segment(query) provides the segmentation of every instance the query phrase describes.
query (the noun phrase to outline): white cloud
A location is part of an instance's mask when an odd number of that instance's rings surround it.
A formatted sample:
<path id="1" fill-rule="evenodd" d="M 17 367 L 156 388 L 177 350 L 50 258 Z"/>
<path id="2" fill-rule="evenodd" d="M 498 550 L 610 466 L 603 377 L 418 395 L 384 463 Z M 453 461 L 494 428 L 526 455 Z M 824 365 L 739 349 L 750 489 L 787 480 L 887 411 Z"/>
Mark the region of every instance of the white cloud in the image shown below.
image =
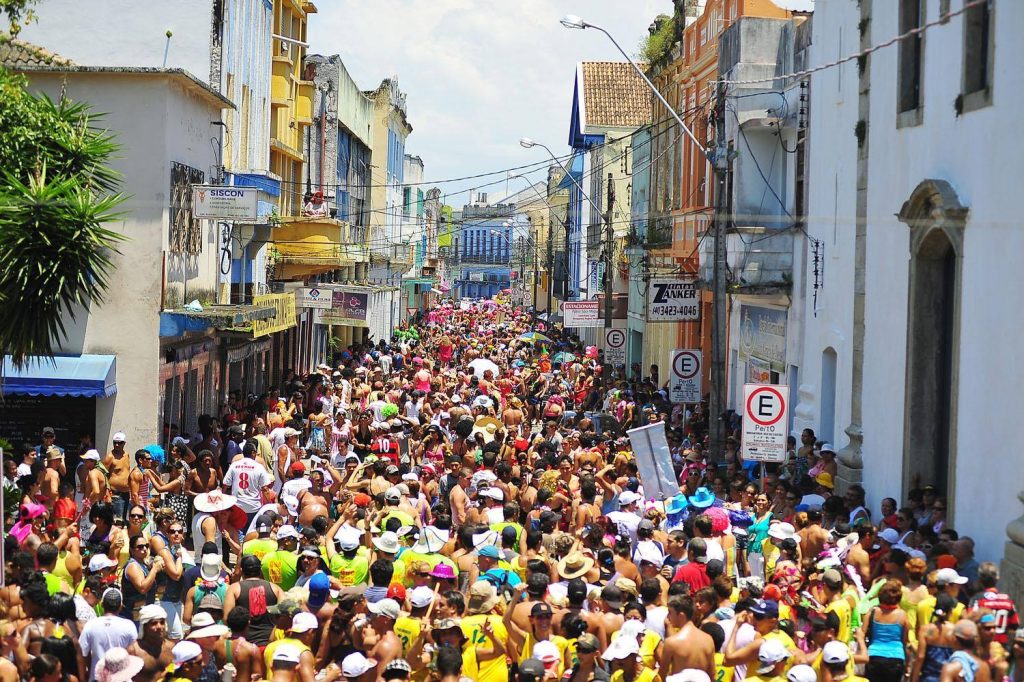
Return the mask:
<path id="1" fill-rule="evenodd" d="M 341 55 L 360 87 L 366 90 L 376 87 L 382 79 L 396 75 L 408 98 L 409 118 L 415 130 L 407 142 L 407 152 L 424 158 L 426 180 L 459 177 L 542 161 L 543 150 L 521 148 L 517 141 L 524 135 L 546 143 L 557 155 L 566 152 L 574 72 L 578 60 L 622 60 L 612 44 L 599 32 L 565 30 L 557 21 L 571 12 L 607 29 L 631 56 L 657 13 L 672 13 L 672 0 L 321 0 L 309 24 L 310 52 Z M 504 175 L 444 185 L 445 192 L 464 190 L 495 180 L 494 190 L 505 187 Z M 450 196 L 447 202 L 460 206 L 467 196 Z"/>

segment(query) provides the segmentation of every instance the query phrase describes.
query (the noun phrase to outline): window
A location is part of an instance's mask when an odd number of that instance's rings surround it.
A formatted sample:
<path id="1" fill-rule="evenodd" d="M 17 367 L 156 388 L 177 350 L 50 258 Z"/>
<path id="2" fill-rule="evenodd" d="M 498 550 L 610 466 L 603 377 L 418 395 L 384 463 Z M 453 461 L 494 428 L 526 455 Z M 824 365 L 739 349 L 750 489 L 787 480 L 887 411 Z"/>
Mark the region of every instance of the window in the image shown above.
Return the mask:
<path id="1" fill-rule="evenodd" d="M 898 126 L 921 124 L 920 114 L 923 64 L 923 38 L 920 33 L 899 42 L 898 87 L 898 114 L 905 114 L 909 112 L 917 112 L 910 116 L 899 116 Z M 903 34 L 922 25 L 924 17 L 923 0 L 899 0 L 899 33 Z"/>
<path id="2" fill-rule="evenodd" d="M 411 187 L 403 187 L 403 216 L 408 217 L 411 215 Z"/>
<path id="3" fill-rule="evenodd" d="M 963 15 L 964 31 L 964 53 L 962 83 L 962 110 L 969 110 L 991 104 L 992 67 L 993 56 L 992 25 L 993 17 L 993 0 L 970 7 Z"/>

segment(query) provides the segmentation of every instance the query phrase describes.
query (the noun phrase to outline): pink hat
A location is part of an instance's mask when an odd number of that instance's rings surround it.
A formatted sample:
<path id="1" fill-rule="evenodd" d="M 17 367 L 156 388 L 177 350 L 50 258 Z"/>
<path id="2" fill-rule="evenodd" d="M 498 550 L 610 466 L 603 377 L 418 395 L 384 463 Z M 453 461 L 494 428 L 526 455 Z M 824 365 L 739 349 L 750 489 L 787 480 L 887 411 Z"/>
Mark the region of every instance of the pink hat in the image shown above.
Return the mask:
<path id="1" fill-rule="evenodd" d="M 106 651 L 103 658 L 97 664 L 95 670 L 95 677 L 98 682 L 131 682 L 144 666 L 144 662 L 142 658 L 130 655 L 126 649 L 120 647 L 116 647 Z"/>
<path id="2" fill-rule="evenodd" d="M 437 578 L 450 580 L 456 578 L 453 568 L 448 564 L 441 562 L 436 565 L 430 572 L 430 576 Z"/>

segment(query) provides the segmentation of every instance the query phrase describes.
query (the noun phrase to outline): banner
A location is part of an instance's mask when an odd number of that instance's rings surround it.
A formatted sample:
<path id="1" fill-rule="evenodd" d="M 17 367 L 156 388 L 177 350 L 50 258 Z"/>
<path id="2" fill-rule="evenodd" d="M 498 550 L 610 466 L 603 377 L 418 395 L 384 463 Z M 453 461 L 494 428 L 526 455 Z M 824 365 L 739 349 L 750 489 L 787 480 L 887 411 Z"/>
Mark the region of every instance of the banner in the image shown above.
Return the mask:
<path id="1" fill-rule="evenodd" d="M 695 321 L 700 319 L 700 303 L 696 282 L 691 280 L 652 278 L 649 285 L 648 294 L 647 323 L 664 322 Z"/>
<path id="2" fill-rule="evenodd" d="M 740 314 L 739 357 L 745 361 L 755 357 L 768 364 L 771 370 L 783 374 L 786 370 L 787 311 L 783 309 L 767 308 L 742 304 Z"/>
<path id="3" fill-rule="evenodd" d="M 333 293 L 331 289 L 312 287 L 314 288 L 299 288 L 295 292 L 297 306 L 304 308 L 325 310 L 333 307 Z"/>
<path id="4" fill-rule="evenodd" d="M 677 495 L 680 491 L 679 485 L 675 480 L 671 457 L 666 435 L 664 422 L 659 422 L 627 431 L 639 471 L 640 479 L 643 483 L 645 498 L 662 501 Z"/>
<path id="5" fill-rule="evenodd" d="M 563 325 L 568 328 L 579 327 L 596 327 L 601 326 L 601 321 L 599 318 L 598 300 L 588 300 L 586 301 L 567 301 L 562 304 L 563 321 Z"/>
<path id="6" fill-rule="evenodd" d="M 350 324 L 354 322 L 365 322 L 367 317 L 368 301 L 369 294 L 342 289 L 335 289 L 332 295 L 332 305 L 330 309 L 320 311 L 320 324 Z"/>

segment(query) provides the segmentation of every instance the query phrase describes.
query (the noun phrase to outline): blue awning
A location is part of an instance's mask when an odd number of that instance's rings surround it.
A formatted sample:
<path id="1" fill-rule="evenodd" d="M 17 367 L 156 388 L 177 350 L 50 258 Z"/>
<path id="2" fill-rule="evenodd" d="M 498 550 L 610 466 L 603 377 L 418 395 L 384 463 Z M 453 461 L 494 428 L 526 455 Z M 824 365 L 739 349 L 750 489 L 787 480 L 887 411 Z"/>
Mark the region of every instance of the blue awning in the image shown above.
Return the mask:
<path id="1" fill-rule="evenodd" d="M 21 369 L 15 367 L 10 356 L 3 356 L 3 391 L 8 394 L 22 394 L 41 396 L 106 397 L 116 394 L 116 355 L 93 355 L 57 356 L 53 358 L 34 358 Z"/>

